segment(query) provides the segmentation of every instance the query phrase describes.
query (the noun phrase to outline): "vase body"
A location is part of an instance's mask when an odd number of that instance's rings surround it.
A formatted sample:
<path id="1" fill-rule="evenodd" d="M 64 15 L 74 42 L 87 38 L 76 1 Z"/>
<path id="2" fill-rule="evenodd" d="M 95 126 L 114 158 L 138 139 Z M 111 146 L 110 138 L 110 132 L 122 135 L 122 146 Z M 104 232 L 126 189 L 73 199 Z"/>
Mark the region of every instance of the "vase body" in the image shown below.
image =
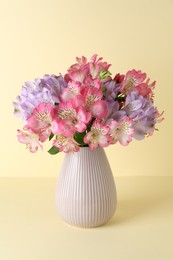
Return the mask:
<path id="1" fill-rule="evenodd" d="M 116 207 L 117 198 L 116 197 L 116 190 L 114 180 L 110 166 L 103 148 L 99 147 L 96 150 L 92 151 L 87 147 L 82 147 L 79 152 L 66 154 L 64 160 L 61 170 L 56 189 L 56 204 L 58 212 L 60 216 L 63 220 L 69 224 L 80 227 L 89 228 L 98 226 L 102 225 L 107 222 L 113 215 L 115 211 Z"/>

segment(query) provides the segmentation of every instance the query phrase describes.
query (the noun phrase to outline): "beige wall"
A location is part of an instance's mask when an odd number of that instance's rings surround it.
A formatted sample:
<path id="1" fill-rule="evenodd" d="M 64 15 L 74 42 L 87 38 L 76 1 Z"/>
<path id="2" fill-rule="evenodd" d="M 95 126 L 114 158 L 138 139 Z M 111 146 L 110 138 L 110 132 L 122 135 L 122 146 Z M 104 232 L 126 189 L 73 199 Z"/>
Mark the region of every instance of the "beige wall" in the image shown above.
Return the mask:
<path id="1" fill-rule="evenodd" d="M 150 78 L 157 81 L 155 93 L 155 103 L 158 108 L 165 111 L 165 123 L 158 125 L 160 132 L 155 132 L 154 136 L 141 142 L 134 141 L 127 147 L 122 147 L 117 144 L 106 149 L 115 176 L 126 175 L 173 175 L 172 156 L 173 140 L 172 136 L 173 128 L 173 85 L 172 81 L 173 71 L 173 0 L 153 0 L 143 1 L 137 0 L 125 1 L 109 0 L 105 1 L 99 0 L 42 0 L 10 0 L 6 1 L 0 0 L 0 86 L 1 90 L 0 109 L 0 133 L 1 137 L 0 176 L 57 176 L 64 155 L 50 156 L 47 152 L 34 154 L 30 154 L 23 145 L 18 143 L 16 136 L 16 129 L 22 127 L 21 120 L 13 117 L 13 111 L 12 102 L 19 93 L 24 80 L 33 81 L 35 77 L 40 77 L 47 73 L 65 73 L 66 69 L 73 63 L 76 56 L 85 55 L 89 57 L 96 52 L 107 61 L 113 64 L 111 70 L 113 74 L 117 72 L 125 73 L 129 69 L 136 68 L 147 72 Z"/>

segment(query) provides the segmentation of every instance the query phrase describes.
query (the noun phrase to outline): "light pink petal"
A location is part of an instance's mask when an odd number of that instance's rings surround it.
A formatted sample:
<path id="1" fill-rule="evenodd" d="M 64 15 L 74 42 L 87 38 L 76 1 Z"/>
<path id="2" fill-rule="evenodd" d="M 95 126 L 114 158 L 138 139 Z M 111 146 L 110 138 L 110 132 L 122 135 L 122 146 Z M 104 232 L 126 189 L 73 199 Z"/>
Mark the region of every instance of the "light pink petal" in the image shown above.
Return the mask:
<path id="1" fill-rule="evenodd" d="M 76 97 L 75 95 L 74 104 L 74 105 L 76 108 L 84 105 L 85 101 L 85 99 L 83 95 L 77 95 Z"/>
<path id="2" fill-rule="evenodd" d="M 90 73 L 93 79 L 94 79 L 98 76 L 100 69 L 100 68 L 97 64 L 91 63 L 89 64 L 90 72 Z"/>
<path id="3" fill-rule="evenodd" d="M 30 152 L 34 153 L 38 150 L 39 146 L 42 150 L 42 147 L 40 143 L 39 142 L 39 136 L 33 133 L 26 133 L 20 130 L 18 130 L 18 135 L 17 135 L 19 142 L 26 144 L 30 151 Z"/>
<path id="4" fill-rule="evenodd" d="M 132 136 L 123 134 L 119 136 L 118 141 L 119 141 L 121 145 L 126 146 L 132 141 Z"/>
<path id="5" fill-rule="evenodd" d="M 98 100 L 101 100 L 103 95 L 102 91 L 100 89 L 93 87 L 87 87 L 85 90 L 84 94 L 86 102 L 89 105 L 91 105 Z"/>
<path id="6" fill-rule="evenodd" d="M 141 95 L 144 97 L 145 97 L 151 93 L 151 89 L 149 87 L 146 83 L 143 83 L 139 84 L 136 88 L 136 89 L 139 93 Z"/>
<path id="7" fill-rule="evenodd" d="M 41 129 L 41 131 L 39 133 L 39 138 L 41 142 L 45 142 L 49 137 L 52 131 L 51 132 L 51 128 L 45 128 Z"/>
<path id="8" fill-rule="evenodd" d="M 132 140 L 133 134 L 134 134 L 134 130 L 132 126 L 133 122 L 133 120 L 132 120 L 127 117 L 128 118 L 126 118 L 121 122 L 120 123 L 117 133 L 117 139 L 120 143 L 121 144 L 125 146 L 129 144 Z"/>
<path id="9" fill-rule="evenodd" d="M 81 58 L 77 57 L 76 58 L 77 63 L 81 65 L 86 65 L 87 63 L 87 58 L 83 56 Z"/>
<path id="10" fill-rule="evenodd" d="M 74 97 L 74 96 L 70 91 L 68 88 L 65 88 L 62 93 L 60 97 L 62 102 L 65 102 L 69 100 L 69 99 L 73 99 Z"/>
<path id="11" fill-rule="evenodd" d="M 110 135 L 101 135 L 99 138 L 99 145 L 102 147 L 106 147 L 110 144 L 111 140 L 112 139 L 108 136 Z"/>
<path id="12" fill-rule="evenodd" d="M 86 77 L 88 73 L 88 68 L 86 67 L 87 68 L 79 69 L 75 70 L 70 72 L 69 74 L 71 79 L 76 82 L 80 82 L 82 83 Z"/>
<path id="13" fill-rule="evenodd" d="M 61 137 L 57 137 L 59 138 L 53 142 L 53 146 L 55 146 L 59 148 L 59 151 L 62 151 L 66 153 L 72 152 L 76 152 L 79 151 L 79 146 L 77 142 L 72 138 L 74 137 L 70 137 L 60 136 Z"/>
<path id="14" fill-rule="evenodd" d="M 77 113 L 78 122 L 79 121 L 81 121 L 85 123 L 86 125 L 91 119 L 91 113 L 86 111 L 87 110 L 83 107 L 80 107 L 76 109 Z"/>
<path id="15" fill-rule="evenodd" d="M 53 134 L 57 135 L 61 134 L 61 132 L 58 125 L 59 119 L 54 119 L 52 122 L 52 124 L 51 129 Z"/>
<path id="16" fill-rule="evenodd" d="M 76 125 L 76 129 L 77 131 L 82 133 L 83 132 L 86 130 L 86 124 L 82 122 L 79 121 Z"/>
<path id="17" fill-rule="evenodd" d="M 96 143 L 92 142 L 94 143 L 89 144 L 89 146 L 91 150 L 95 150 L 98 146 L 98 142 Z"/>
<path id="18" fill-rule="evenodd" d="M 26 133 L 20 130 L 17 130 L 18 135 L 17 133 L 18 141 L 22 143 L 27 144 L 30 142 L 30 138 L 29 134 Z"/>
<path id="19" fill-rule="evenodd" d="M 91 106 L 90 111 L 93 116 L 93 117 L 101 119 L 107 116 L 108 113 L 107 104 L 106 102 L 102 100 L 99 100 L 97 101 Z"/>
<path id="20" fill-rule="evenodd" d="M 88 144 L 90 141 L 91 139 L 92 141 L 92 132 L 88 132 L 85 136 L 84 138 L 84 142 Z"/>
<path id="21" fill-rule="evenodd" d="M 75 125 L 69 120 L 67 119 L 63 119 L 65 120 L 60 120 L 58 124 L 58 126 L 60 130 L 61 134 L 62 134 L 67 137 L 72 136 L 76 131 Z"/>
<path id="22" fill-rule="evenodd" d="M 36 109 L 34 109 L 33 113 L 34 115 L 38 113 L 40 113 L 49 114 L 51 119 L 52 118 L 54 117 L 54 108 L 51 104 L 47 103 L 40 103 Z"/>
<path id="23" fill-rule="evenodd" d="M 33 115 L 29 117 L 27 121 L 28 121 L 28 124 L 25 126 L 29 129 L 30 129 L 36 133 L 40 133 L 39 132 L 42 127 L 45 127 L 45 123 L 41 121 L 37 120 L 37 118 Z"/>
<path id="24" fill-rule="evenodd" d="M 94 54 L 91 58 L 91 60 L 92 62 L 96 62 L 98 55 L 99 54 Z"/>

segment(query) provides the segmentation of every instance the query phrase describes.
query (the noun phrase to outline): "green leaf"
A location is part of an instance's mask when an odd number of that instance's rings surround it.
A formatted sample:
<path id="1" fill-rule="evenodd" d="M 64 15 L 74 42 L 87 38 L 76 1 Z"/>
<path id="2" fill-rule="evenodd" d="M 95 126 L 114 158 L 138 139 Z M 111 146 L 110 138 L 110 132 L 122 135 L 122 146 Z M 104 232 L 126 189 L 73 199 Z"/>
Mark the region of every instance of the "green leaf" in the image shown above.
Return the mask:
<path id="1" fill-rule="evenodd" d="M 57 154 L 59 151 L 59 149 L 57 147 L 53 146 L 50 148 L 51 149 L 47 151 L 52 155 L 53 155 Z"/>
<path id="2" fill-rule="evenodd" d="M 81 145 L 87 145 L 84 143 L 84 139 L 83 141 L 85 134 L 86 136 L 86 131 L 82 132 L 83 133 L 76 132 L 74 136 L 75 141 L 79 143 Z"/>
<path id="3" fill-rule="evenodd" d="M 49 142 L 54 136 L 54 134 L 52 132 L 49 137 Z"/>
<path id="4" fill-rule="evenodd" d="M 107 78 L 111 76 L 111 73 L 109 71 L 101 70 L 99 75 L 99 79 L 103 79 Z"/>

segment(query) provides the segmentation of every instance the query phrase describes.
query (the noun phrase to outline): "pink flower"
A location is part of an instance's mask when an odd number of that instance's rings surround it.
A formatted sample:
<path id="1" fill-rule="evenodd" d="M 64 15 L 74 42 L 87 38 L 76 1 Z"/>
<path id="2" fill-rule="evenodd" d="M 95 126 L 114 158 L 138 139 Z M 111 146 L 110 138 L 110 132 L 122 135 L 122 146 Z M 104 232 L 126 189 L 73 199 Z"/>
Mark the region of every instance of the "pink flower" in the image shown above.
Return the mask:
<path id="1" fill-rule="evenodd" d="M 77 57 L 76 56 L 76 60 L 79 66 L 86 65 L 87 63 L 87 58 L 83 56 L 81 58 Z"/>
<path id="2" fill-rule="evenodd" d="M 79 150 L 79 144 L 75 141 L 73 137 L 66 137 L 62 135 L 60 135 L 60 137 L 59 135 L 55 141 L 54 139 L 53 146 L 55 146 L 59 149 L 60 153 L 62 151 L 66 153 L 73 152 L 78 152 Z"/>
<path id="3" fill-rule="evenodd" d="M 152 99 L 153 97 L 153 90 L 155 87 L 156 81 L 155 81 L 150 84 L 149 83 L 149 79 L 147 79 L 147 81 L 138 85 L 135 89 L 137 90 L 140 95 L 149 99 Z"/>
<path id="4" fill-rule="evenodd" d="M 91 61 L 89 63 L 89 67 L 90 75 L 91 75 L 93 79 L 97 79 L 97 78 L 101 79 L 102 82 L 106 82 L 106 81 L 111 78 L 110 77 L 111 74 L 112 73 L 108 72 L 108 70 L 111 65 L 106 62 L 102 62 L 103 57 L 102 59 L 101 57 L 97 59 L 98 54 L 96 54 L 91 57 Z"/>
<path id="5" fill-rule="evenodd" d="M 90 61 L 89 66 L 90 73 L 93 79 L 97 78 L 99 74 L 100 70 L 100 68 L 98 64 L 93 62 L 91 62 Z"/>
<path id="6" fill-rule="evenodd" d="M 149 84 L 150 78 L 146 79 L 147 76 L 146 73 L 143 73 L 139 70 L 137 71 L 133 69 L 133 70 L 127 72 L 125 76 L 123 81 L 121 81 L 120 89 L 123 93 L 127 95 L 129 93 L 135 90 L 136 91 L 142 96 L 148 99 L 152 99 L 153 95 L 153 90 L 155 86 L 156 82 L 155 81 Z"/>
<path id="7" fill-rule="evenodd" d="M 102 119 L 103 118 L 107 116 L 108 112 L 107 104 L 106 101 L 100 100 L 96 101 L 90 108 L 90 111 L 94 118 Z"/>
<path id="8" fill-rule="evenodd" d="M 82 58 L 76 58 L 77 63 L 73 64 L 68 70 L 68 72 L 65 76 L 65 77 L 66 82 L 69 82 L 71 80 L 76 82 L 85 83 L 85 79 L 86 81 L 88 77 L 92 77 L 92 79 L 96 79 L 99 78 L 100 72 L 103 71 L 108 71 L 108 70 L 110 66 L 111 65 L 106 62 L 102 62 L 102 58 L 97 58 L 98 55 L 96 54 L 92 56 L 90 62 L 87 62 L 87 60 L 83 55 Z"/>
<path id="9" fill-rule="evenodd" d="M 73 99 L 77 96 L 75 95 L 80 95 L 82 90 L 82 87 L 80 87 L 80 83 L 79 82 L 69 81 L 67 88 L 64 88 L 64 89 L 61 95 L 61 101 L 64 102 L 68 101 L 69 99 Z"/>
<path id="10" fill-rule="evenodd" d="M 96 88 L 90 87 L 89 87 L 85 90 L 84 94 L 85 106 L 87 110 L 91 113 L 94 118 L 98 118 L 100 119 L 106 117 L 107 113 L 108 115 L 108 110 L 106 101 L 102 100 L 101 100 L 103 95 L 102 91 Z"/>
<path id="11" fill-rule="evenodd" d="M 111 64 L 106 63 L 108 62 L 102 62 L 102 59 L 104 58 L 101 57 L 97 59 L 98 55 L 96 54 L 94 54 L 91 58 L 91 63 L 95 64 L 96 67 L 96 65 L 100 67 L 99 68 L 103 70 L 108 71 L 108 70 L 111 65 Z"/>
<path id="12" fill-rule="evenodd" d="M 90 149 L 93 150 L 97 148 L 98 146 L 105 147 L 109 145 L 111 141 L 111 139 L 109 133 L 109 126 L 105 124 L 105 123 L 100 120 L 98 120 L 96 119 L 93 124 L 91 128 L 91 131 L 87 133 L 85 137 L 84 138 L 84 142 L 88 144 L 89 144 Z"/>
<path id="13" fill-rule="evenodd" d="M 112 139 L 112 143 L 117 143 L 115 142 L 119 141 L 121 145 L 125 146 L 129 144 L 132 140 L 133 135 L 134 131 L 133 127 L 132 126 L 133 122 L 134 121 L 125 116 L 122 121 L 118 122 L 117 122 L 114 120 L 113 119 L 110 123 L 109 121 L 110 133 L 110 135 Z"/>
<path id="14" fill-rule="evenodd" d="M 84 94 L 85 103 L 87 108 L 88 108 L 92 105 L 95 103 L 93 102 L 95 102 L 102 99 L 103 94 L 102 91 L 96 88 L 90 87 L 89 87 L 85 89 Z"/>
<path id="15" fill-rule="evenodd" d="M 125 76 L 123 81 L 122 82 L 120 87 L 121 91 L 125 94 L 127 94 L 132 91 L 136 89 L 137 86 L 138 88 L 140 84 L 143 83 L 146 78 L 146 73 L 143 73 L 139 70 L 137 71 L 133 69 L 133 70 L 128 71 Z"/>
<path id="16" fill-rule="evenodd" d="M 28 129 L 35 133 L 39 135 L 39 138 L 41 142 L 43 142 L 47 139 L 48 139 L 51 133 L 51 129 L 52 121 L 54 117 L 54 109 L 51 104 L 41 103 L 34 109 L 32 116 L 29 117 L 27 121 L 28 121 L 28 124 L 26 125 L 26 129 Z"/>
<path id="17" fill-rule="evenodd" d="M 57 118 L 55 118 L 52 123 L 52 133 L 56 135 L 63 135 L 67 137 L 72 136 L 76 131 L 76 129 L 72 120 L 68 119 L 61 119 L 61 120 Z"/>
<path id="18" fill-rule="evenodd" d="M 88 76 L 85 81 L 84 84 L 84 88 L 89 87 L 94 87 L 98 89 L 101 89 L 102 83 L 100 79 L 96 78 L 94 79 L 90 76 Z"/>
<path id="19" fill-rule="evenodd" d="M 31 132 L 32 133 L 26 133 L 20 130 L 17 130 L 18 133 L 17 138 L 18 136 L 18 141 L 27 145 L 27 148 L 29 148 L 29 151 L 33 153 L 34 153 L 38 150 L 39 146 L 42 150 L 42 146 L 39 142 L 39 135 L 36 134 Z"/>
<path id="20" fill-rule="evenodd" d="M 88 74 L 89 76 L 89 70 L 87 60 L 83 55 L 82 58 L 76 58 L 77 63 L 74 64 L 70 66 L 69 70 L 68 68 L 68 72 L 65 76 L 65 79 L 68 83 L 71 80 L 75 82 L 80 82 L 80 83 L 84 82 L 84 81 Z"/>
<path id="21" fill-rule="evenodd" d="M 151 92 L 151 90 L 146 83 L 143 83 L 139 84 L 137 87 L 136 85 L 136 89 L 140 95 L 144 97 L 148 96 Z"/>
<path id="22" fill-rule="evenodd" d="M 85 67 L 82 69 L 77 69 L 71 70 L 68 74 L 69 78 L 75 82 L 80 82 L 80 83 L 84 82 L 85 79 L 88 74 L 88 69 L 89 68 Z"/>
<path id="23" fill-rule="evenodd" d="M 91 119 L 91 114 L 88 112 L 86 110 L 83 106 L 79 106 L 77 107 L 75 102 L 74 100 L 70 100 L 64 103 L 60 103 L 57 109 L 57 120 L 56 118 L 53 122 L 52 132 L 57 135 L 62 134 L 67 137 L 72 136 L 76 131 L 81 132 L 85 131 L 87 126 L 87 125 Z"/>

